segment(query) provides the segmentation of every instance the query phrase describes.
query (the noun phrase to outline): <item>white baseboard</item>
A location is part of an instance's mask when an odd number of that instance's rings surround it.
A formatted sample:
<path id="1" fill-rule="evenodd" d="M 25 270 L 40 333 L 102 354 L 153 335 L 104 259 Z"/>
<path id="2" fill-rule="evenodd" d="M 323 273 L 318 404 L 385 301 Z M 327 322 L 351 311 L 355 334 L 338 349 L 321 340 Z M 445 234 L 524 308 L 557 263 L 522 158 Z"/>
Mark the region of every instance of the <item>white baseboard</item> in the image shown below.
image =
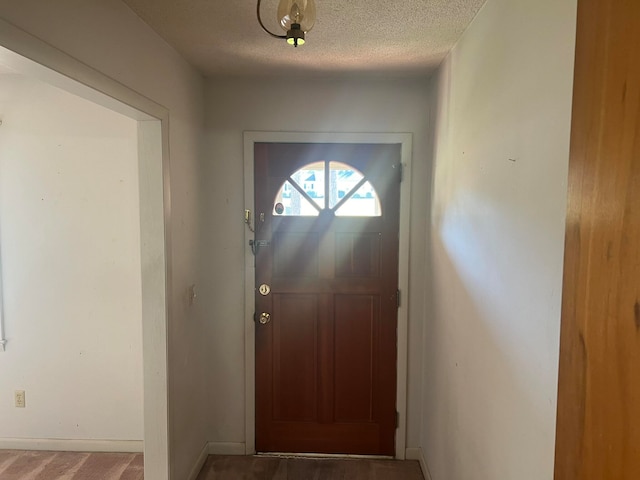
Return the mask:
<path id="1" fill-rule="evenodd" d="M 89 452 L 111 452 L 142 453 L 144 448 L 144 442 L 141 440 L 90 440 L 68 439 L 62 439 L 0 438 L 0 449 L 7 450 L 31 450 L 54 451 Z"/>
<path id="2" fill-rule="evenodd" d="M 407 460 L 418 460 L 425 480 L 432 480 L 428 467 L 421 448 L 406 448 L 405 455 Z"/>
<path id="3" fill-rule="evenodd" d="M 209 442 L 208 446 L 208 451 L 210 455 L 246 455 L 246 447 L 245 443 L 216 442 Z"/>
<path id="4" fill-rule="evenodd" d="M 195 480 L 200 472 L 209 454 L 209 444 L 205 443 L 196 461 L 196 462 L 191 470 L 187 480 Z"/>

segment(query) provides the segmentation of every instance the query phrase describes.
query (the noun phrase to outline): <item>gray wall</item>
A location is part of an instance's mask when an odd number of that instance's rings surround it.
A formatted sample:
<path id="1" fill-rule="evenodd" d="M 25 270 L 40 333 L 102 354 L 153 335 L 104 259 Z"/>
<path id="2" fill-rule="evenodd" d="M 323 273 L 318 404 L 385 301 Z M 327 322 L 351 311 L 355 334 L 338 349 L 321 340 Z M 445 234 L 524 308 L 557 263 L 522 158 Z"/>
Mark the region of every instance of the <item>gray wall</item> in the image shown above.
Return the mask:
<path id="1" fill-rule="evenodd" d="M 2 261 L 2 309 L 8 341 L 6 352 L 0 352 L 0 394 L 1 442 L 22 439 L 24 449 L 47 439 L 76 439 L 79 447 L 90 448 L 92 440 L 136 440 L 137 448 L 142 449 L 143 421 L 142 326 L 140 232 L 137 139 L 137 123 L 131 119 L 49 85 L 18 75 L 0 75 L 0 257 Z M 27 409 L 15 408 L 12 400 L 14 390 L 25 390 Z"/>

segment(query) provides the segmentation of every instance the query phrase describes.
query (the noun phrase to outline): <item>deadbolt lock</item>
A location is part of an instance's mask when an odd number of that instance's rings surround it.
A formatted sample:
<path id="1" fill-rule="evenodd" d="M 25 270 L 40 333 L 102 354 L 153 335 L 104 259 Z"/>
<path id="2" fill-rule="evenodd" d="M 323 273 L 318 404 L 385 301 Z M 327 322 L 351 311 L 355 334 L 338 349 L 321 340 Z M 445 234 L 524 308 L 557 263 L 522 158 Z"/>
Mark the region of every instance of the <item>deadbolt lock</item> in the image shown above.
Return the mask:
<path id="1" fill-rule="evenodd" d="M 270 321 L 271 317 L 272 316 L 268 313 L 264 312 L 260 314 L 259 321 L 262 325 L 266 324 Z"/>

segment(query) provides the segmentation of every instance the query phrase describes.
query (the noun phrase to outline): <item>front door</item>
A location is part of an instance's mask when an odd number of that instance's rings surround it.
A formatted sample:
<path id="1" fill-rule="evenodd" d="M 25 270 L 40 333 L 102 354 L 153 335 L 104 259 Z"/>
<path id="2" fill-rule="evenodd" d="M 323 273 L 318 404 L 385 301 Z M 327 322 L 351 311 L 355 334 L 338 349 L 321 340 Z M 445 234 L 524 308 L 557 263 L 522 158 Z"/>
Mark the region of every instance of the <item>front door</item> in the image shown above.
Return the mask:
<path id="1" fill-rule="evenodd" d="M 400 168 L 400 145 L 322 144 L 259 144 L 255 145 L 255 230 L 254 251 L 256 258 L 256 451 L 261 452 L 298 452 L 351 454 L 394 455 L 394 437 L 396 425 L 396 349 Z"/>

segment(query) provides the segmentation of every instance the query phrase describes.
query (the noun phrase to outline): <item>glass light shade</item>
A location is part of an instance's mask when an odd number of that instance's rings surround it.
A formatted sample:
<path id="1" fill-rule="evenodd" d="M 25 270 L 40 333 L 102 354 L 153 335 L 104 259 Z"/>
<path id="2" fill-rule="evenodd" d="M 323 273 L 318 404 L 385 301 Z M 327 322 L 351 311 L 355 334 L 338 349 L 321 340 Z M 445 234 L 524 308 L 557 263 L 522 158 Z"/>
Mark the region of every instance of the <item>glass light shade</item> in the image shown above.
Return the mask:
<path id="1" fill-rule="evenodd" d="M 311 30 L 316 20 L 316 8 L 314 0 L 280 0 L 277 12 L 278 21 L 283 29 L 288 32 L 291 28 L 291 24 L 299 24 L 302 31 L 307 32 Z"/>

